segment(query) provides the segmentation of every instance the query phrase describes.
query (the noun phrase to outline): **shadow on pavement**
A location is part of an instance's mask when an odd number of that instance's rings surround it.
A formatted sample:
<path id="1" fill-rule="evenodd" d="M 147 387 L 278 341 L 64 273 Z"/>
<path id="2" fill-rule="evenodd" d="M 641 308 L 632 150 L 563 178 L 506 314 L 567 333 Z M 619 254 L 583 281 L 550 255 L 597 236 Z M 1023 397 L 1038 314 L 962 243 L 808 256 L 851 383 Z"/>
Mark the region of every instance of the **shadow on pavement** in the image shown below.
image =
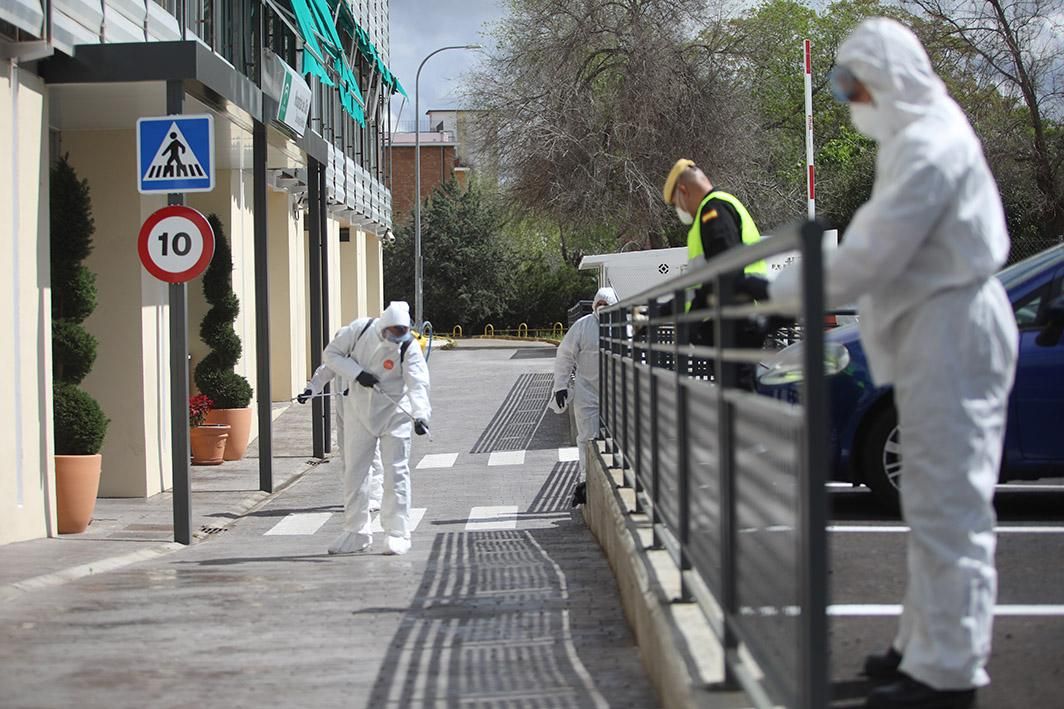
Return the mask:
<path id="1" fill-rule="evenodd" d="M 440 533 L 434 540 L 422 581 L 390 644 L 366 706 L 503 707 L 648 707 L 659 705 L 640 663 L 638 651 L 624 618 L 612 573 L 588 529 L 567 522 L 550 528 Z M 557 463 L 528 510 L 517 519 L 554 518 L 567 510 L 576 473 L 576 463 Z M 359 611 L 389 613 L 396 609 L 384 608 Z"/>

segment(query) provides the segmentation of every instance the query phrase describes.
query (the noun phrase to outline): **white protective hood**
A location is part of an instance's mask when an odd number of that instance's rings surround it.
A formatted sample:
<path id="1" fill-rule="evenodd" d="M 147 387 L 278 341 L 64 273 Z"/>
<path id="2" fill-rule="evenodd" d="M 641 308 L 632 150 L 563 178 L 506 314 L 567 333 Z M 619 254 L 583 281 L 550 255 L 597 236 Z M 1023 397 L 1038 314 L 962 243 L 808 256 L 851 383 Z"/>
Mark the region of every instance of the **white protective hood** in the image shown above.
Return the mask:
<path id="1" fill-rule="evenodd" d="M 829 308 L 856 302 L 861 316 L 861 335 L 876 383 L 891 383 L 896 369 L 897 323 L 939 293 L 985 282 L 1005 261 L 1010 247 L 1000 197 L 982 151 L 982 146 L 967 119 L 934 72 L 920 42 L 910 30 L 892 19 L 878 18 L 863 21 L 839 48 L 838 63 L 848 68 L 870 89 L 879 125 L 875 180 L 870 199 L 856 211 L 838 248 L 825 263 L 825 294 Z M 801 296 L 800 264 L 784 269 L 769 287 L 770 298 L 782 306 L 797 310 Z"/>
<path id="2" fill-rule="evenodd" d="M 607 307 L 615 304 L 619 301 L 615 290 L 611 287 L 601 287 L 596 293 L 593 302 L 593 304 L 600 302 L 606 302 Z"/>
<path id="3" fill-rule="evenodd" d="M 376 327 L 378 332 L 383 332 L 384 329 L 395 326 L 411 327 L 410 309 L 409 304 L 404 301 L 391 301 L 376 322 Z"/>

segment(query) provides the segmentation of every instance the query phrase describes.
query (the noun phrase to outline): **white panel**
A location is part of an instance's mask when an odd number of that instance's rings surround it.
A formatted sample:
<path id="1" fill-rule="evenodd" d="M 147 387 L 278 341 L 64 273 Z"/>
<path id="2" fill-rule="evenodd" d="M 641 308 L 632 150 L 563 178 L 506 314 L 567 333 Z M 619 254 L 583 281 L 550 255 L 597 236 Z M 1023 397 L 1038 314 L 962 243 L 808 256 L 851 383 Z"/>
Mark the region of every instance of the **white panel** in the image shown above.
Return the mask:
<path id="1" fill-rule="evenodd" d="M 64 15 L 80 25 L 98 38 L 103 22 L 103 8 L 100 0 L 53 0 L 53 20 L 57 13 Z"/>
<path id="2" fill-rule="evenodd" d="M 98 34 L 91 32 L 82 24 L 54 8 L 52 32 L 55 46 L 69 55 L 73 55 L 75 45 L 84 44 L 96 44 L 100 42 Z"/>
<path id="3" fill-rule="evenodd" d="M 143 23 L 143 19 L 138 24 L 111 7 L 105 7 L 104 34 L 106 43 L 143 43 L 145 39 Z"/>
<path id="4" fill-rule="evenodd" d="M 38 37 L 43 37 L 43 24 L 44 14 L 41 0 L 3 0 L 0 4 L 0 19 L 5 21 L 24 31 L 28 32 Z"/>
<path id="5" fill-rule="evenodd" d="M 147 24 L 149 41 L 177 41 L 181 39 L 180 25 L 177 19 L 163 8 L 154 2 L 149 2 Z"/>
<path id="6" fill-rule="evenodd" d="M 105 0 L 104 4 L 106 12 L 122 14 L 121 15 L 132 23 L 143 28 L 147 14 L 147 10 L 145 4 L 145 0 Z M 148 5 L 157 5 L 152 0 L 148 0 Z"/>

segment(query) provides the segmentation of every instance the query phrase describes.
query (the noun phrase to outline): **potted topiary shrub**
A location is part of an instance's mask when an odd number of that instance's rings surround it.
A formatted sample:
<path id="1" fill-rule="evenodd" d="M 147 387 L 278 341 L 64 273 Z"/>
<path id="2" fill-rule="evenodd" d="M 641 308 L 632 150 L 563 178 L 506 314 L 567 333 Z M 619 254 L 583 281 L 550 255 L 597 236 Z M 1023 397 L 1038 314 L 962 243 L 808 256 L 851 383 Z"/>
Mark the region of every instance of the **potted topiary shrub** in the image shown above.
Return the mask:
<path id="1" fill-rule="evenodd" d="M 212 213 L 208 219 L 215 236 L 215 249 L 214 256 L 203 276 L 203 291 L 210 308 L 201 322 L 200 338 L 212 349 L 195 368 L 195 382 L 200 391 L 211 399 L 213 406 L 207 417 L 207 423 L 229 425 L 230 429 L 223 458 L 228 461 L 241 460 L 246 450 L 250 434 L 252 389 L 247 380 L 233 370 L 241 355 L 242 344 L 232 325 L 239 313 L 239 301 L 232 287 L 232 259 L 231 252 L 221 221 Z"/>
<path id="2" fill-rule="evenodd" d="M 189 398 L 189 415 L 191 456 L 193 465 L 217 465 L 222 464 L 230 429 L 230 425 L 206 423 L 206 419 L 213 403 L 207 395 L 199 394 Z"/>
<path id="3" fill-rule="evenodd" d="M 60 533 L 79 533 L 84 531 L 91 521 L 98 492 L 102 466 L 101 449 L 108 421 L 97 401 L 78 386 L 91 369 L 96 357 L 97 340 L 80 325 L 96 307 L 95 275 L 81 263 L 92 251 L 92 236 L 95 230 L 88 181 L 80 180 L 64 155 L 52 169 L 50 184 L 50 260 L 53 330 L 53 409 L 56 486 L 57 528 Z"/>

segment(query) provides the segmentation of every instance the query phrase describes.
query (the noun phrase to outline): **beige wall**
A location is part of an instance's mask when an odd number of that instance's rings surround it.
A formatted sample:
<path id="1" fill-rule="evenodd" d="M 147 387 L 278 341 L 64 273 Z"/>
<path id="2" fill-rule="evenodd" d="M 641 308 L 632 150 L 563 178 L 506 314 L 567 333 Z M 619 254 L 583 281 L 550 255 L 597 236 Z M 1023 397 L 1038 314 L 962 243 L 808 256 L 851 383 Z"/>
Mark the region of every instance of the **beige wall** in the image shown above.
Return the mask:
<path id="1" fill-rule="evenodd" d="M 378 316 L 386 304 L 383 303 L 383 268 L 381 243 L 374 233 L 366 233 L 366 256 L 365 271 L 367 306 L 368 314 Z"/>
<path id="2" fill-rule="evenodd" d="M 292 215 L 293 198 L 286 192 L 269 191 L 268 196 L 268 249 L 270 296 L 270 354 L 272 398 L 276 401 L 288 399 L 302 391 L 306 380 L 307 358 L 306 344 L 307 314 L 305 287 L 303 281 L 306 257 L 302 221 Z"/>
<path id="3" fill-rule="evenodd" d="M 349 323 L 361 316 L 359 306 L 359 288 L 365 279 L 358 269 L 358 239 L 359 233 L 353 226 L 350 230 L 351 237 L 349 241 L 340 244 L 340 266 L 342 274 L 342 288 L 341 309 L 342 319 L 345 323 Z"/>
<path id="4" fill-rule="evenodd" d="M 135 170 L 115 170 L 115 165 L 136 165 L 136 139 L 134 131 L 66 131 L 62 132 L 62 148 L 81 177 L 88 181 L 96 227 L 93 252 L 85 265 L 97 275 L 98 299 L 97 309 L 83 324 L 99 341 L 97 361 L 82 387 L 97 399 L 111 421 L 104 444 L 100 496 L 134 497 L 154 495 L 170 485 L 171 467 L 170 459 L 169 314 L 167 286 L 149 275 L 140 264 L 135 245 L 142 220 L 166 203 L 164 197 L 141 197 L 137 191 Z"/>
<path id="5" fill-rule="evenodd" d="M 0 232 L 6 236 L 0 243 L 0 401 L 4 402 L 0 435 L 0 451 L 4 452 L 0 473 L 0 544 L 49 535 L 54 528 L 54 473 L 51 430 L 51 337 L 48 226 L 49 176 L 48 172 L 47 105 L 43 83 L 31 73 L 16 71 L 13 92 L 11 64 L 0 61 L 0 153 Z"/>

